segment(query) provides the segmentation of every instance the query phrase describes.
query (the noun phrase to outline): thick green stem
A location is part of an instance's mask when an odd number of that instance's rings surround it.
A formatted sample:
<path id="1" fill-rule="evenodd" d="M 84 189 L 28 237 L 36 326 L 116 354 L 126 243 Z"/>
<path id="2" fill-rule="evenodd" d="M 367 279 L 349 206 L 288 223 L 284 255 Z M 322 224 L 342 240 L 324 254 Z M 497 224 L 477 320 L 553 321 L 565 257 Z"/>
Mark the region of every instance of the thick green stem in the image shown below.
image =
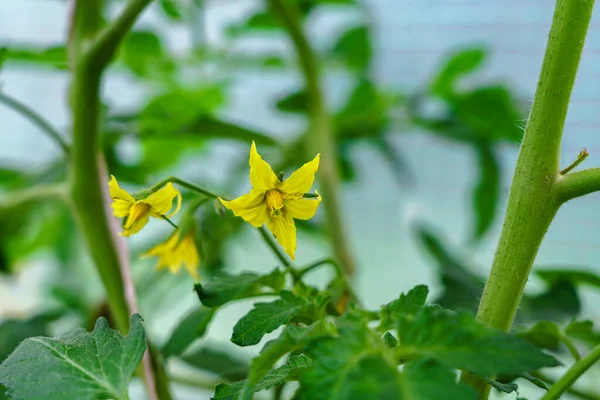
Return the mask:
<path id="1" fill-rule="evenodd" d="M 561 203 L 556 188 L 559 177 L 559 162 L 561 138 L 569 102 L 593 7 L 594 0 L 558 0 L 556 6 L 545 55 L 531 112 L 521 147 L 510 191 L 506 215 L 493 265 L 480 302 L 477 318 L 482 322 L 495 328 L 506 331 L 510 329 L 534 260 L 544 236 Z M 473 383 L 479 391 L 481 398 L 486 398 L 490 387 L 479 379 Z M 474 380 L 466 375 L 465 380 L 470 381 Z"/>
<path id="2" fill-rule="evenodd" d="M 53 127 L 47 120 L 34 110 L 25 104 L 10 96 L 5 93 L 0 92 L 0 103 L 1 103 L 21 114 L 28 119 L 34 124 L 36 125 L 54 141 L 55 141 L 65 154 L 69 155 L 70 151 L 69 147 L 58 130 Z"/>
<path id="3" fill-rule="evenodd" d="M 591 352 L 571 366 L 567 372 L 551 386 L 550 390 L 540 399 L 543 400 L 554 400 L 559 399 L 562 394 L 569 390 L 576 380 L 592 366 L 600 360 L 600 346 L 596 346 Z"/>
<path id="4" fill-rule="evenodd" d="M 562 177 L 558 180 L 556 188 L 559 201 L 564 202 L 600 190 L 600 168 L 591 168 L 585 170 L 568 174 Z"/>
<path id="5" fill-rule="evenodd" d="M 308 95 L 310 126 L 305 139 L 306 149 L 309 154 L 322 153 L 319 175 L 319 178 L 328 227 L 335 256 L 342 267 L 347 274 L 353 274 L 355 267 L 355 263 L 349 248 L 341 214 L 340 187 L 339 176 L 337 168 L 337 153 L 335 147 L 335 139 L 330 117 L 327 112 L 320 86 L 318 64 L 315 56 L 300 25 L 300 20 L 298 11 L 293 4 L 284 0 L 270 0 L 271 7 L 284 24 L 292 40 L 299 59 L 300 66 L 304 77 L 306 89 Z"/>

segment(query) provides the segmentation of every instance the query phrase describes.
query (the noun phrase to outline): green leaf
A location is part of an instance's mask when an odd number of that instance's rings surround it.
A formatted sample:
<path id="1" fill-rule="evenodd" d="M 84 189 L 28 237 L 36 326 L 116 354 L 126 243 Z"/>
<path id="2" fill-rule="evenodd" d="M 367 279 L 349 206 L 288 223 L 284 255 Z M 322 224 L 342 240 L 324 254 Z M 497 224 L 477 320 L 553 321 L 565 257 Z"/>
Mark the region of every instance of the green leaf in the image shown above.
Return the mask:
<path id="1" fill-rule="evenodd" d="M 0 71 L 2 68 L 2 66 L 7 56 L 8 51 L 6 48 L 2 47 L 0 47 Z"/>
<path id="2" fill-rule="evenodd" d="M 259 343 L 264 335 L 273 331 L 282 325 L 286 324 L 295 316 L 299 313 L 306 304 L 305 300 L 294 295 L 290 292 L 282 290 L 280 299 L 270 303 L 255 303 L 254 308 L 237 322 L 233 329 L 232 342 L 240 346 L 247 346 Z"/>
<path id="3" fill-rule="evenodd" d="M 179 11 L 179 6 L 177 0 L 160 0 L 159 4 L 162 10 L 166 16 L 173 20 L 178 21 L 182 21 L 182 14 L 180 10 Z"/>
<path id="4" fill-rule="evenodd" d="M 472 388 L 456 383 L 456 376 L 453 370 L 428 360 L 420 360 L 409 364 L 404 368 L 401 378 L 403 392 L 399 399 L 402 400 L 411 400 L 415 399 L 424 400 L 474 400 L 478 397 Z"/>
<path id="5" fill-rule="evenodd" d="M 600 344 L 600 333 L 594 330 L 593 322 L 589 320 L 583 321 L 572 321 L 565 329 L 565 334 L 570 337 L 577 340 L 581 341 L 592 347 Z"/>
<path id="6" fill-rule="evenodd" d="M 195 121 L 182 127 L 178 135 L 182 135 L 199 136 L 208 139 L 231 139 L 251 143 L 253 140 L 257 146 L 278 146 L 277 141 L 265 134 L 249 128 L 208 115 L 203 115 Z"/>
<path id="7" fill-rule="evenodd" d="M 163 347 L 161 351 L 164 357 L 169 357 L 175 355 L 179 355 L 193 342 L 197 339 L 202 337 L 205 333 L 216 312 L 216 308 L 199 307 L 188 314 L 178 325 L 167 342 Z"/>
<path id="8" fill-rule="evenodd" d="M 383 339 L 386 344 L 391 348 L 397 347 L 399 343 L 399 341 L 389 332 L 385 332 L 384 336 L 383 334 Z"/>
<path id="9" fill-rule="evenodd" d="M 232 381 L 238 381 L 246 378 L 249 371 L 248 361 L 227 352 L 216 350 L 211 346 L 206 346 L 192 351 L 188 351 L 182 356 L 182 360 L 189 365 L 204 371 L 207 371 L 225 379 Z"/>
<path id="10" fill-rule="evenodd" d="M 506 393 L 510 393 L 515 392 L 518 390 L 518 385 L 514 383 L 501 383 L 497 381 L 487 378 L 485 378 L 485 381 L 493 387 L 499 391 Z"/>
<path id="11" fill-rule="evenodd" d="M 374 333 L 369 330 L 366 320 L 359 314 L 348 313 L 338 319 L 339 335 L 335 337 L 321 339 L 312 342 L 305 350 L 314 362 L 314 366 L 305 372 L 300 378 L 300 388 L 296 395 L 298 400 L 353 399 L 400 399 L 402 391 L 400 375 L 387 347 Z"/>
<path id="12" fill-rule="evenodd" d="M 517 336 L 529 342 L 542 349 L 557 350 L 561 342 L 561 334 L 559 328 L 554 322 L 548 321 L 538 321 L 531 328 L 526 331 L 518 333 Z"/>
<path id="13" fill-rule="evenodd" d="M 0 365 L 0 383 L 8 388 L 8 396 L 16 400 L 60 400 L 69 399 L 88 400 L 105 399 L 128 400 L 129 381 L 135 369 L 140 362 L 146 347 L 144 331 L 141 323 L 142 318 L 135 313 L 131 320 L 131 329 L 126 338 L 109 328 L 107 320 L 101 317 L 97 322 L 93 332 L 89 333 L 80 328 L 67 335 L 54 338 L 39 337 L 27 339 Z M 35 377 L 34 381 L 27 377 Z"/>
<path id="14" fill-rule="evenodd" d="M 280 111 L 290 113 L 306 113 L 308 109 L 308 104 L 309 100 L 306 91 L 297 91 L 290 94 L 279 100 L 275 103 L 275 107 Z"/>
<path id="15" fill-rule="evenodd" d="M 365 71 L 370 67 L 373 53 L 369 29 L 367 26 L 361 25 L 349 29 L 339 37 L 331 51 L 334 56 L 345 62 L 349 68 L 359 71 Z"/>
<path id="16" fill-rule="evenodd" d="M 27 320 L 7 320 L 0 322 L 0 362 L 4 361 L 15 349 L 22 341 L 30 337 L 46 335 L 48 334 L 48 324 L 56 319 L 61 314 L 55 313 L 46 313 Z"/>
<path id="17" fill-rule="evenodd" d="M 568 281 L 578 285 L 588 285 L 595 288 L 600 288 L 600 276 L 594 272 L 578 269 L 574 267 L 567 269 L 536 269 L 535 274 L 548 283 L 551 284 L 562 281 Z"/>
<path id="18" fill-rule="evenodd" d="M 432 358 L 451 367 L 460 369 L 484 376 L 492 376 L 500 374 L 517 374 L 523 371 L 536 370 L 543 367 L 551 367 L 561 365 L 557 360 L 524 340 L 486 327 L 477 322 L 471 314 L 466 312 L 454 313 L 434 307 L 425 308 L 413 319 L 400 319 L 398 326 L 400 349 L 405 354 L 419 355 Z"/>
<path id="19" fill-rule="evenodd" d="M 455 87 L 458 79 L 465 75 L 474 71 L 480 67 L 486 56 L 486 52 L 482 49 L 476 48 L 459 52 L 452 56 L 440 70 L 437 76 L 433 81 L 431 85 L 431 90 L 435 93 L 444 97 L 454 94 L 456 91 Z"/>
<path id="20" fill-rule="evenodd" d="M 544 390 L 548 391 L 549 387 L 542 380 L 531 375 L 531 374 L 527 372 L 523 372 L 519 374 L 519 378 L 520 377 L 532 383 L 536 386 Z"/>
<path id="21" fill-rule="evenodd" d="M 386 305 L 382 306 L 380 313 L 381 317 L 381 329 L 388 329 L 394 327 L 400 318 L 412 318 L 424 307 L 428 293 L 428 287 L 424 285 L 418 285 L 405 294 L 403 292 L 399 298 L 391 302 Z"/>
<path id="22" fill-rule="evenodd" d="M 143 77 L 161 79 L 166 78 L 175 71 L 175 64 L 167 55 L 163 40 L 154 32 L 146 30 L 132 31 L 126 38 L 120 51 L 121 59 L 126 66 L 139 77 Z"/>
<path id="23" fill-rule="evenodd" d="M 581 311 L 581 302 L 577 290 L 574 283 L 568 280 L 561 279 L 556 281 L 551 282 L 547 290 L 538 295 L 530 296 L 523 296 L 517 318 L 520 321 L 533 321 L 543 319 L 557 321 L 570 319 Z"/>
<path id="24" fill-rule="evenodd" d="M 226 273 L 222 273 L 215 277 L 211 280 L 204 284 L 199 283 L 195 285 L 195 289 L 202 304 L 208 307 L 217 307 L 231 301 L 263 294 L 273 293 L 273 291 L 265 291 L 265 288 L 270 288 L 277 292 L 281 290 L 285 283 L 285 275 L 280 269 L 276 269 L 266 275 L 261 275 L 251 272 L 245 272 L 238 275 L 230 275 Z"/>
<path id="25" fill-rule="evenodd" d="M 3 52 L 5 61 L 7 62 L 22 63 L 37 66 L 46 66 L 59 69 L 68 69 L 69 65 L 68 66 L 67 52 L 65 46 L 59 46 L 44 48 L 39 48 L 28 44 L 24 45 L 12 44 L 5 47 Z"/>
<path id="26" fill-rule="evenodd" d="M 231 25 L 227 27 L 227 34 L 232 37 L 236 37 L 244 34 L 259 33 L 264 33 L 279 29 L 282 27 L 281 23 L 274 17 L 272 13 L 264 12 L 257 12 L 249 17 L 248 19 L 241 23 Z"/>
<path id="27" fill-rule="evenodd" d="M 312 365 L 312 360 L 305 355 L 301 354 L 295 356 L 291 356 L 287 363 L 270 371 L 255 384 L 253 392 L 257 392 L 275 387 L 290 381 L 297 380 L 300 374 Z M 217 400 L 237 400 L 244 386 L 245 382 L 243 381 L 232 384 L 219 384 L 216 388 L 215 393 L 212 399 Z"/>
<path id="28" fill-rule="evenodd" d="M 482 145 L 477 148 L 479 163 L 479 176 L 473 192 L 473 203 L 475 215 L 475 223 L 473 235 L 474 240 L 481 239 L 484 235 L 491 227 L 494 221 L 497 210 L 500 192 L 500 167 L 495 155 L 491 146 L 487 145 Z"/>

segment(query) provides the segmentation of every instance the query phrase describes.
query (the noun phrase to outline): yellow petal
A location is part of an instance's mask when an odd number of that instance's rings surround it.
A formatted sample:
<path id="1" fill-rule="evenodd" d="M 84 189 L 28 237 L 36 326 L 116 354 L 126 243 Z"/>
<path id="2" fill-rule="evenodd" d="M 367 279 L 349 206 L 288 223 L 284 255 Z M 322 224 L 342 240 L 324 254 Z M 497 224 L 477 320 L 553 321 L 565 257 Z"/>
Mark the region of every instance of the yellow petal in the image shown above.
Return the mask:
<path id="1" fill-rule="evenodd" d="M 111 205 L 113 209 L 113 213 L 116 217 L 123 218 L 128 216 L 130 212 L 131 207 L 133 203 L 125 200 L 119 199 L 115 199 Z"/>
<path id="2" fill-rule="evenodd" d="M 172 235 L 165 241 L 153 247 L 146 252 L 141 255 L 142 258 L 150 257 L 155 256 L 160 256 L 164 253 L 172 252 L 175 247 L 179 241 L 179 231 L 174 231 L 176 232 Z"/>
<path id="3" fill-rule="evenodd" d="M 286 179 L 279 188 L 280 191 L 286 194 L 303 194 L 309 192 L 314 182 L 315 174 L 319 168 L 320 154 L 319 154 L 311 161 L 306 163 Z"/>
<path id="4" fill-rule="evenodd" d="M 193 233 L 189 233 L 182 241 L 180 244 L 181 250 L 181 257 L 185 268 L 190 275 L 196 280 L 200 279 L 199 275 L 197 271 L 200 261 L 199 253 L 198 252 L 193 235 Z"/>
<path id="5" fill-rule="evenodd" d="M 120 188 L 116 179 L 112 174 L 111 179 L 109 183 L 109 191 L 110 195 L 113 200 L 121 200 L 132 204 L 136 200 L 126 191 Z"/>
<path id="6" fill-rule="evenodd" d="M 179 198 L 181 193 L 175 188 L 171 182 L 169 182 L 164 187 L 140 201 L 150 205 L 152 209 L 152 216 L 160 218 L 168 213 L 173 207 L 173 200 L 178 197 L 178 203 L 174 211 L 168 215 L 171 216 L 178 212 L 181 205 Z"/>
<path id="7" fill-rule="evenodd" d="M 220 198 L 219 199 L 222 204 L 233 212 L 235 216 L 241 217 L 255 227 L 261 227 L 265 222 L 268 216 L 265 198 L 265 192 L 256 189 L 252 189 L 248 194 L 239 197 L 231 201 L 227 201 Z"/>
<path id="8" fill-rule="evenodd" d="M 254 141 L 253 141 L 251 146 L 249 162 L 250 168 L 250 182 L 254 188 L 263 191 L 275 188 L 278 182 L 278 179 L 269 164 L 265 162 L 257 151 Z"/>
<path id="9" fill-rule="evenodd" d="M 133 223 L 129 228 L 125 228 L 123 233 L 121 234 L 124 236 L 129 236 L 134 234 L 140 231 L 147 223 L 149 219 L 149 214 L 145 214 L 142 218 Z"/>
<path id="10" fill-rule="evenodd" d="M 267 227 L 274 235 L 276 239 L 293 261 L 295 259 L 296 239 L 296 230 L 294 222 L 291 216 L 287 215 L 284 213 L 280 213 L 271 217 L 266 221 Z"/>
<path id="11" fill-rule="evenodd" d="M 310 198 L 291 199 L 285 200 L 284 205 L 284 212 L 293 218 L 303 220 L 307 220 L 311 218 L 315 215 L 317 209 L 321 201 L 321 197 L 320 195 L 316 198 Z"/>
<path id="12" fill-rule="evenodd" d="M 150 205 L 140 202 L 136 202 L 131 206 L 129 214 L 124 224 L 124 228 L 129 229 L 137 222 L 145 218 L 147 219 L 149 215 L 150 211 Z"/>

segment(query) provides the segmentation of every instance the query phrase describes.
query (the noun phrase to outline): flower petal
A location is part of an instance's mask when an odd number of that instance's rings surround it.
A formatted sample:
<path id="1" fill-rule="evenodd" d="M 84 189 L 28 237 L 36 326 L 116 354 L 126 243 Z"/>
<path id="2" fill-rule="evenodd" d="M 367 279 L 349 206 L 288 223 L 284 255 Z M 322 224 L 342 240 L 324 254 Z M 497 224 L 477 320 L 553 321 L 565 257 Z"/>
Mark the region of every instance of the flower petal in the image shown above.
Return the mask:
<path id="1" fill-rule="evenodd" d="M 311 198 L 289 199 L 284 201 L 284 212 L 293 218 L 303 220 L 307 220 L 311 218 L 315 215 L 317 209 L 321 201 L 321 197 L 320 195 L 316 198 Z"/>
<path id="2" fill-rule="evenodd" d="M 280 191 L 286 194 L 303 194 L 309 192 L 314 182 L 315 177 L 314 177 L 319 167 L 320 157 L 320 153 L 311 161 L 306 163 L 286 179 L 279 188 Z"/>
<path id="3" fill-rule="evenodd" d="M 167 214 L 173 207 L 173 200 L 181 196 L 179 191 L 175 188 L 171 182 L 169 182 L 164 187 L 140 201 L 152 206 L 152 216 L 156 217 L 160 217 Z M 173 212 L 169 214 L 171 216 L 178 212 L 181 205 L 178 199 L 178 204 Z"/>
<path id="4" fill-rule="evenodd" d="M 284 213 L 280 213 L 271 217 L 266 221 L 267 227 L 274 235 L 276 239 L 293 261 L 295 259 L 296 239 L 296 228 L 293 220 L 291 216 Z"/>
<path id="5" fill-rule="evenodd" d="M 113 209 L 113 212 L 114 216 L 121 218 L 127 217 L 129 215 L 131 207 L 133 203 L 125 200 L 119 199 L 115 199 L 111 205 Z"/>
<path id="6" fill-rule="evenodd" d="M 160 256 L 164 253 L 167 253 L 173 251 L 179 241 L 179 231 L 175 231 L 166 241 L 162 242 L 155 246 L 150 249 L 141 255 L 142 258 L 150 257 L 155 256 Z"/>
<path id="7" fill-rule="evenodd" d="M 149 219 L 149 214 L 147 214 L 140 219 L 134 222 L 129 228 L 125 228 L 123 233 L 121 234 L 124 236 L 129 236 L 134 234 L 138 232 L 148 223 Z"/>
<path id="8" fill-rule="evenodd" d="M 251 147 L 249 160 L 250 170 L 250 182 L 254 188 L 263 191 L 275 188 L 279 180 L 269 164 L 265 162 L 257 151 L 255 144 L 253 140 Z"/>
<path id="9" fill-rule="evenodd" d="M 197 271 L 200 261 L 199 254 L 195 242 L 194 237 L 192 232 L 183 239 L 179 246 L 181 254 L 181 258 L 183 262 L 185 268 L 190 275 L 196 280 L 200 279 L 199 275 Z"/>
<path id="10" fill-rule="evenodd" d="M 227 208 L 233 212 L 235 216 L 241 217 L 255 227 L 260 227 L 264 224 L 268 217 L 265 199 L 265 192 L 256 189 L 252 189 L 248 194 L 239 197 L 231 201 L 227 201 L 220 198 L 219 199 L 223 206 Z"/>
<path id="11" fill-rule="evenodd" d="M 126 191 L 120 188 L 116 179 L 112 174 L 111 179 L 109 183 L 109 189 L 110 197 L 114 200 L 121 200 L 130 203 L 134 203 L 135 199 Z"/>

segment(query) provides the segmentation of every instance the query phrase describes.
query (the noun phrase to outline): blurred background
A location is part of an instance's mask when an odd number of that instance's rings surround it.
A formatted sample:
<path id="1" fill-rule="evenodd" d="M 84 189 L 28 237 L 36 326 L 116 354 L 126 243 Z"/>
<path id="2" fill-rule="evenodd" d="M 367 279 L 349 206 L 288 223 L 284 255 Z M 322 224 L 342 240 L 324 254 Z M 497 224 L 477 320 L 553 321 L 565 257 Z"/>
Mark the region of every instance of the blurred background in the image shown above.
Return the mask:
<path id="1" fill-rule="evenodd" d="M 298 0 L 308 36 L 321 64 L 323 89 L 334 124 L 342 195 L 341 212 L 356 265 L 355 288 L 367 307 L 375 309 L 417 284 L 429 284 L 434 299 L 451 308 L 475 308 L 494 254 L 518 148 L 535 89 L 554 6 L 552 0 Z M 300 150 L 307 123 L 303 82 L 289 38 L 261 0 L 157 0 L 136 25 L 106 77 L 103 92 L 103 144 L 110 172 L 131 192 L 173 174 L 227 195 L 236 196 L 248 190 L 248 146 L 253 139 L 265 159 L 289 172 L 308 160 Z M 79 325 L 91 328 L 97 317 L 106 313 L 103 290 L 68 208 L 59 203 L 46 202 L 0 214 L 0 361 L 26 336 L 64 333 Z M 60 148 L 5 102 L 8 95 L 38 112 L 68 138 L 69 127 L 67 55 L 64 45 L 68 30 L 68 2 L 56 0 L 0 0 L 0 60 L 4 59 L 0 75 L 0 189 L 3 196 L 37 184 L 61 180 L 68 174 Z M 542 318 L 565 322 L 575 317 L 598 320 L 599 307 L 600 193 L 565 204 L 551 226 L 538 257 L 530 279 L 519 316 L 520 327 Z M 198 306 L 191 279 L 183 273 L 175 276 L 154 270 L 154 260 L 139 259 L 138 255 L 164 238 L 171 228 L 157 219 L 140 234 L 128 239 L 141 310 L 150 336 L 158 343 L 164 342 L 179 319 Z M 206 337 L 168 363 L 177 381 L 176 399 L 209 398 L 218 376 L 244 367 L 259 346 L 241 349 L 229 342 L 232 326 L 250 307 L 251 303 L 234 303 L 216 315 Z M 278 264 L 255 230 L 228 214 L 221 218 L 209 204 L 198 215 L 198 242 L 202 252 L 201 277 L 208 277 L 216 271 L 269 270 Z M 600 15 L 592 20 L 566 124 L 561 164 L 567 167 L 584 147 L 590 154 L 585 166 L 600 166 L 599 106 Z M 331 255 L 320 210 L 315 220 L 299 225 L 297 260 L 300 265 Z M 115 15 L 123 2 L 107 1 L 106 16 Z M 316 285 L 325 281 L 328 271 L 318 271 L 311 278 Z M 590 384 L 599 371 L 590 371 L 580 385 Z M 521 394 L 540 393 L 523 383 Z"/>

